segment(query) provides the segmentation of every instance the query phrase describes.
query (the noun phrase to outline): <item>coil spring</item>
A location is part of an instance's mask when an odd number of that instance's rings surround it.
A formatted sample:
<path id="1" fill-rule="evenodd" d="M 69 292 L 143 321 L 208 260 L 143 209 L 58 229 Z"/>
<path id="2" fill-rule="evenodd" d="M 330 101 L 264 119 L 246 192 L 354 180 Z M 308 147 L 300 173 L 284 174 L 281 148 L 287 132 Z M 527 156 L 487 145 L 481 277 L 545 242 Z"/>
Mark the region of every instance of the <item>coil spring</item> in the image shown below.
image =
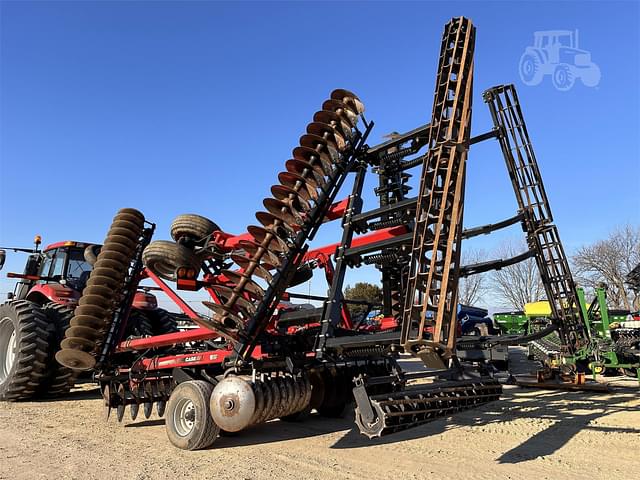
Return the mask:
<path id="1" fill-rule="evenodd" d="M 423 163 L 425 158 L 426 158 L 426 155 L 422 155 L 416 158 L 402 162 L 401 163 L 401 169 L 404 170 L 412 168 L 422 164 Z"/>
<path id="2" fill-rule="evenodd" d="M 398 255 L 394 252 L 392 253 L 377 254 L 368 256 L 363 259 L 364 264 L 368 265 L 375 264 L 386 264 L 394 262 L 398 260 Z"/>
<path id="3" fill-rule="evenodd" d="M 414 147 L 408 147 L 401 149 L 391 153 L 387 153 L 379 157 L 380 163 L 389 162 L 399 160 L 406 156 L 411 154 L 415 152 Z"/>
<path id="4" fill-rule="evenodd" d="M 347 357 L 352 358 L 356 357 L 377 356 L 384 354 L 387 350 L 387 346 L 371 346 L 369 347 L 358 347 L 345 351 L 344 354 Z"/>
<path id="5" fill-rule="evenodd" d="M 398 217 L 400 218 L 395 218 L 387 220 L 383 220 L 376 222 L 370 223 L 367 227 L 371 230 L 380 230 L 380 229 L 393 227 L 403 225 L 406 223 L 405 219 Z"/>

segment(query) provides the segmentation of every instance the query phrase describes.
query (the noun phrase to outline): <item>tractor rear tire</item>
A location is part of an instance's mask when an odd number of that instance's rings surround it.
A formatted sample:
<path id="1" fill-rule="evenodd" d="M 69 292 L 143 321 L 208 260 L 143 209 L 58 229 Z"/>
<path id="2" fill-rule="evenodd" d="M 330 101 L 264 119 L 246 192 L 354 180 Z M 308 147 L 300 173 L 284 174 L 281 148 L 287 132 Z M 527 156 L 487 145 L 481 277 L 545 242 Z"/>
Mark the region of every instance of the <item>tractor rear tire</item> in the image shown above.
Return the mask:
<path id="1" fill-rule="evenodd" d="M 160 335 L 179 332 L 179 331 L 175 317 L 171 313 L 166 310 L 158 308 L 158 309 L 146 311 L 144 313 L 149 319 L 153 335 Z"/>
<path id="2" fill-rule="evenodd" d="M 198 258 L 191 250 L 184 246 L 170 241 L 158 240 L 149 244 L 145 249 L 143 253 L 143 262 L 146 267 L 162 278 L 171 281 L 176 281 L 176 269 L 179 267 L 190 267 L 199 272 L 201 263 Z"/>
<path id="3" fill-rule="evenodd" d="M 203 246 L 204 240 L 214 232 L 221 229 L 215 223 L 203 216 L 192 214 L 184 214 L 176 217 L 173 221 L 170 228 L 171 236 L 176 242 L 183 238 L 189 239 L 194 245 Z"/>
<path id="4" fill-rule="evenodd" d="M 220 431 L 219 426 L 214 422 L 210 412 L 210 398 L 214 388 L 212 384 L 199 380 L 182 382 L 174 389 L 168 401 L 165 416 L 165 421 L 167 436 L 173 445 L 184 450 L 197 450 L 209 447 L 214 443 Z"/>
<path id="5" fill-rule="evenodd" d="M 125 329 L 124 337 L 125 339 L 145 337 L 153 336 L 154 335 L 152 323 L 146 314 L 149 312 L 133 309 L 132 309 L 129 315 Z"/>
<path id="6" fill-rule="evenodd" d="M 51 302 L 42 306 L 42 310 L 47 319 L 50 336 L 49 340 L 50 350 L 50 355 L 47 361 L 48 370 L 46 379 L 39 389 L 38 394 L 47 397 L 54 397 L 67 394 L 74 385 L 78 374 L 67 367 L 62 366 L 55 358 L 55 354 L 60 348 L 61 341 L 64 339 L 64 335 L 74 314 L 73 310 L 65 306 Z"/>
<path id="7" fill-rule="evenodd" d="M 37 304 L 24 300 L 13 300 L 0 305 L 0 400 L 9 401 L 30 399 L 35 396 L 47 376 L 48 370 L 47 363 L 50 356 L 49 331 L 47 327 L 47 319 L 44 313 Z"/>
<path id="8" fill-rule="evenodd" d="M 179 330 L 176 321 L 170 313 L 163 309 L 149 310 L 141 310 L 133 309 L 130 314 L 125 330 L 124 339 L 135 337 L 146 337 L 178 332 Z"/>

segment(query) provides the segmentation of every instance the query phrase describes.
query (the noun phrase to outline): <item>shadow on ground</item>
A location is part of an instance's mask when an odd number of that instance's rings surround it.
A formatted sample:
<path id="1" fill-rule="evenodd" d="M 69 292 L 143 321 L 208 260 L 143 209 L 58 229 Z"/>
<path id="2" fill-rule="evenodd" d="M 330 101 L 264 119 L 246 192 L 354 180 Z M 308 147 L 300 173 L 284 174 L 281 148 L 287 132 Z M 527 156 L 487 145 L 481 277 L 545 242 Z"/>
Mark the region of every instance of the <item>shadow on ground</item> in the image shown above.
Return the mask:
<path id="1" fill-rule="evenodd" d="M 360 434 L 353 422 L 353 411 L 348 412 L 344 419 L 323 418 L 315 414 L 303 422 L 274 421 L 248 429 L 237 435 L 221 437 L 212 448 L 221 449 L 287 441 L 345 431 L 344 435 L 332 445 L 332 449 L 349 449 L 389 444 L 437 435 L 456 428 L 483 426 L 525 419 L 549 419 L 554 423 L 496 459 L 500 463 L 517 463 L 552 454 L 563 446 L 584 428 L 611 432 L 640 434 L 640 428 L 602 426 L 592 423 L 598 419 L 620 411 L 637 411 L 637 407 L 625 405 L 628 401 L 638 398 L 637 391 L 619 392 L 613 397 L 596 393 L 540 391 L 530 396 L 523 396 L 521 389 L 513 387 L 505 390 L 502 400 L 444 418 L 401 432 L 374 439 L 369 439 Z"/>
<path id="2" fill-rule="evenodd" d="M 639 397 L 636 389 L 625 392 L 618 392 L 613 396 L 594 393 L 555 391 L 537 391 L 532 395 L 523 397 L 521 389 L 509 388 L 504 391 L 501 400 L 445 418 L 439 419 L 415 428 L 380 438 L 369 440 L 364 437 L 354 428 L 334 444 L 331 448 L 359 448 L 371 445 L 385 444 L 437 435 L 456 428 L 483 426 L 526 419 L 543 419 L 553 421 L 552 425 L 531 437 L 516 447 L 506 452 L 496 460 L 500 463 L 517 463 L 552 454 L 563 446 L 583 429 L 592 429 L 611 432 L 640 434 L 640 428 L 611 427 L 594 424 L 595 420 L 617 412 L 628 411 L 638 411 L 638 407 L 629 406 L 624 404 Z"/>
<path id="3" fill-rule="evenodd" d="M 353 410 L 348 411 L 344 418 L 325 418 L 315 414 L 302 422 L 274 421 L 248 429 L 236 435 L 223 435 L 212 448 L 220 449 L 247 446 L 314 437 L 339 432 L 345 432 L 330 448 L 337 449 L 350 449 L 389 444 L 438 435 L 456 428 L 479 427 L 522 420 L 544 419 L 549 426 L 495 459 L 500 463 L 514 464 L 553 454 L 565 445 L 582 430 L 591 429 L 615 433 L 628 433 L 640 435 L 640 428 L 633 428 L 599 425 L 597 420 L 617 412 L 631 411 L 640 412 L 637 406 L 631 406 L 627 403 L 640 397 L 636 382 L 627 383 L 628 388 L 618 388 L 612 393 L 530 390 L 526 392 L 516 387 L 505 387 L 501 400 L 445 418 L 441 418 L 414 428 L 379 438 L 369 439 L 360 434 L 355 426 Z M 59 398 L 54 401 L 71 401 L 100 398 L 99 389 L 84 385 L 81 389 L 75 390 L 64 398 Z M 523 373 L 532 368 L 524 356 L 524 350 L 520 349 L 509 356 L 516 360 L 513 365 L 512 373 Z M 164 425 L 164 419 L 141 420 L 137 422 L 125 424 L 126 429 Z"/>
<path id="4" fill-rule="evenodd" d="M 45 402 L 65 402 L 69 401 L 92 400 L 102 398 L 100 389 L 96 384 L 95 386 L 83 385 L 82 389 L 74 389 L 68 393 L 61 397 L 54 397 L 50 398 L 46 397 L 34 399 L 29 399 L 28 402 L 34 402 L 38 403 Z"/>

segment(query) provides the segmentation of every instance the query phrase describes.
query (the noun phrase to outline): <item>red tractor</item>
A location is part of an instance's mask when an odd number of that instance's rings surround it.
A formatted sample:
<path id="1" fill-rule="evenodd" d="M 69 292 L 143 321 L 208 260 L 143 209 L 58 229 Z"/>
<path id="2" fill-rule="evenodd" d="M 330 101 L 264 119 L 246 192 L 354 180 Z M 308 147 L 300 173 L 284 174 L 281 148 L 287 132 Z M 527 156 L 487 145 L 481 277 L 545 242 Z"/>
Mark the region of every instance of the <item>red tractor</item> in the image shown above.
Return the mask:
<path id="1" fill-rule="evenodd" d="M 14 248 L 0 249 L 0 270 L 3 266 L 7 250 L 29 253 L 23 273 L 8 273 L 6 277 L 18 279 L 13 292 L 7 295 L 7 301 L 0 306 L 0 400 L 19 400 L 45 396 L 57 396 L 67 393 L 74 384 L 77 376 L 73 371 L 59 364 L 54 357 L 64 340 L 64 336 L 87 281 L 100 246 L 81 242 L 67 241 L 52 244 L 40 251 L 41 237 L 36 235 L 34 248 Z M 154 287 L 142 287 L 136 292 L 133 304 L 132 317 L 126 333 L 126 337 L 142 337 L 177 332 L 176 320 L 169 312 L 158 308 L 156 296 L 148 292 Z"/>

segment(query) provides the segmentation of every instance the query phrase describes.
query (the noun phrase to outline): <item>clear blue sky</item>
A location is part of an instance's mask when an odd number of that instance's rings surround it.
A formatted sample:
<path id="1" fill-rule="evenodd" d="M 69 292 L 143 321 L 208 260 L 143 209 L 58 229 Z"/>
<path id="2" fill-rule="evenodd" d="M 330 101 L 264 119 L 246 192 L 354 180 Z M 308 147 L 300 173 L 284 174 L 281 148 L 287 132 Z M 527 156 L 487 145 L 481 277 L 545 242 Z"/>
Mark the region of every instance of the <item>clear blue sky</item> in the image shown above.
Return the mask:
<path id="1" fill-rule="evenodd" d="M 0 245 L 29 245 L 35 232 L 43 235 L 45 243 L 66 239 L 101 242 L 114 211 L 123 206 L 137 207 L 158 224 L 158 238 L 168 238 L 168 226 L 175 215 L 191 211 L 208 216 L 229 232 L 241 232 L 253 218 L 308 122 L 332 89 L 340 87 L 358 92 L 376 126 L 371 144 L 392 130 L 405 131 L 429 120 L 442 27 L 451 16 L 468 15 L 477 26 L 473 134 L 485 132 L 491 124 L 481 91 L 498 83 L 516 83 L 556 219 L 568 252 L 602 237 L 621 223 L 640 224 L 638 186 L 640 179 L 639 2 L 392 2 L 257 2 L 1 2 L 0 61 Z M 591 89 L 578 84 L 568 92 L 555 91 L 548 78 L 538 87 L 525 87 L 518 78 L 518 60 L 537 30 L 576 29 L 580 31 L 580 47 L 589 50 L 603 73 L 599 86 Z M 471 149 L 465 215 L 466 226 L 499 220 L 515 213 L 515 204 L 496 142 Z M 19 270 L 25 258 L 12 254 L 5 269 Z M 491 250 L 502 238 L 483 237 L 476 245 Z M 319 236 L 321 243 L 337 240 L 335 229 Z M 519 235 L 519 228 L 504 235 Z"/>

